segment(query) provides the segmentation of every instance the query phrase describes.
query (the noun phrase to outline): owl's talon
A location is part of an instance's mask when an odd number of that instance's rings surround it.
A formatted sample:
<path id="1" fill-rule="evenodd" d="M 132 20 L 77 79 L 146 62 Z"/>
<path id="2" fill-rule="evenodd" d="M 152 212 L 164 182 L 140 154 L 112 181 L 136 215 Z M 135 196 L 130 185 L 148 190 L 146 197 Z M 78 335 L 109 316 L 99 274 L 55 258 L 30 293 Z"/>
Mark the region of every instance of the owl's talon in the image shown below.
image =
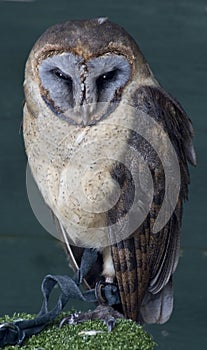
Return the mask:
<path id="1" fill-rule="evenodd" d="M 108 332 L 111 332 L 114 328 L 116 324 L 116 319 L 112 316 L 110 317 L 109 317 L 105 319 L 103 319 L 103 323 L 107 326 Z"/>
<path id="2" fill-rule="evenodd" d="M 116 320 L 121 318 L 123 319 L 124 318 L 123 314 L 122 314 L 115 310 L 110 306 L 99 305 L 95 310 L 90 311 L 82 313 L 77 313 L 77 312 L 62 319 L 59 326 L 61 328 L 64 324 L 76 325 L 83 322 L 88 321 L 100 320 L 104 323 L 103 324 L 107 326 L 108 332 L 111 332 L 114 328 L 116 324 Z"/>
<path id="3" fill-rule="evenodd" d="M 60 323 L 59 326 L 59 328 L 62 328 L 65 324 L 76 325 L 78 322 L 78 320 L 80 313 L 75 312 L 75 313 L 72 314 L 68 316 L 63 318 Z"/>

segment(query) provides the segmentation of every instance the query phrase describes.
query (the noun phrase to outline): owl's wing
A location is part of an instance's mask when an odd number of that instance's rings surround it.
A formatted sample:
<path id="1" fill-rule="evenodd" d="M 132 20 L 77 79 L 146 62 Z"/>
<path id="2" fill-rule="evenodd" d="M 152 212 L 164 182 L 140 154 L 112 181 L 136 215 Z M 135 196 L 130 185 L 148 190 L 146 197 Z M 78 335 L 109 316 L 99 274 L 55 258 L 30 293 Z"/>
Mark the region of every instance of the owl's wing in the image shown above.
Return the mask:
<path id="1" fill-rule="evenodd" d="M 157 160 L 155 152 L 151 150 L 146 141 L 138 136 L 133 136 L 133 141 L 128 140 L 135 148 L 140 149 L 143 156 L 152 174 L 154 190 L 153 201 L 147 217 L 141 226 L 127 239 L 116 244 L 112 245 L 112 253 L 121 299 L 124 314 L 128 318 L 138 321 L 143 321 L 147 323 L 163 323 L 167 321 L 172 311 L 173 303 L 172 276 L 178 262 L 179 254 L 180 233 L 182 214 L 182 201 L 187 198 L 189 179 L 188 167 L 187 162 L 195 165 L 196 161 L 195 154 L 192 142 L 193 134 L 191 123 L 181 106 L 163 90 L 157 87 L 144 86 L 137 90 L 133 97 L 134 106 L 137 110 L 147 114 L 163 126 L 176 152 L 180 166 L 181 178 L 181 186 L 178 201 L 175 209 L 170 219 L 164 227 L 157 233 L 153 233 L 152 229 L 161 207 L 165 188 L 165 176 L 161 162 Z M 129 201 L 128 196 L 130 185 L 126 174 L 126 180 L 124 185 L 122 185 L 122 197 L 113 214 L 111 220 L 112 224 L 115 219 L 116 211 L 120 216 L 125 204 Z"/>

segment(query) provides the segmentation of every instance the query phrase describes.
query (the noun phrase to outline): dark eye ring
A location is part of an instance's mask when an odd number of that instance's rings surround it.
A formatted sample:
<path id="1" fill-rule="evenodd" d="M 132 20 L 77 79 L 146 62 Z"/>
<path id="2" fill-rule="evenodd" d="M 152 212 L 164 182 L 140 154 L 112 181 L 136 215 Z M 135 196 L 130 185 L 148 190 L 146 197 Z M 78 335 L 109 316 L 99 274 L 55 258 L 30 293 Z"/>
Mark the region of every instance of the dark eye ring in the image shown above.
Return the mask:
<path id="1" fill-rule="evenodd" d="M 63 72 L 58 68 L 56 68 L 51 71 L 54 75 L 55 75 L 62 80 L 66 81 L 70 83 L 72 83 L 72 78 L 68 75 Z"/>
<path id="2" fill-rule="evenodd" d="M 113 70 L 108 72 L 107 72 L 98 77 L 98 82 L 102 82 L 103 83 L 105 82 L 109 82 L 113 80 L 117 74 L 118 70 L 116 69 Z"/>

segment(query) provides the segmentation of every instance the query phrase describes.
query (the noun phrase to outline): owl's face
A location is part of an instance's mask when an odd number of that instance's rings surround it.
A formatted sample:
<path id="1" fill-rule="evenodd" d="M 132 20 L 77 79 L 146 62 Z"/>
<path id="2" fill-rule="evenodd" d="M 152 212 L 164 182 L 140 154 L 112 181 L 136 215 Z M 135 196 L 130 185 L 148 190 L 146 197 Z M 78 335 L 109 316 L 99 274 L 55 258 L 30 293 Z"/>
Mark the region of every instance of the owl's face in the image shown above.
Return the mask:
<path id="1" fill-rule="evenodd" d="M 39 73 L 42 89 L 42 94 L 47 105 L 56 113 L 71 123 L 85 126 L 93 124 L 104 117 L 115 108 L 121 96 L 123 89 L 129 80 L 131 75 L 131 66 L 125 56 L 109 52 L 97 57 L 86 60 L 82 57 L 69 52 L 66 52 L 53 55 L 44 59 L 39 66 Z"/>
<path id="2" fill-rule="evenodd" d="M 32 114 L 37 116 L 40 111 L 45 111 L 47 115 L 51 114 L 68 121 L 68 123 L 80 126 L 93 125 L 98 121 L 108 116 L 116 109 L 123 97 L 129 102 L 128 97 L 126 92 L 132 82 L 141 82 L 152 75 L 145 60 L 136 43 L 124 29 L 104 18 L 99 19 L 72 21 L 51 27 L 41 36 L 34 46 L 27 62 L 25 74 L 25 95 Z"/>

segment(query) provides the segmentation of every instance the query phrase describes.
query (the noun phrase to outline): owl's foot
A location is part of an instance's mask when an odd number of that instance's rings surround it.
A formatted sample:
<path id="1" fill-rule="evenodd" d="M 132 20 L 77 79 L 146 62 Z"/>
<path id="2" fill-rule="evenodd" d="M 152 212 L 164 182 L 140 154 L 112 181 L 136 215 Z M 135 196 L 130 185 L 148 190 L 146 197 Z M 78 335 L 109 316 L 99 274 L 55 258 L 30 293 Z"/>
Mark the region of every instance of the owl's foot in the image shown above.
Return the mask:
<path id="1" fill-rule="evenodd" d="M 64 318 L 62 320 L 60 323 L 60 327 L 61 327 L 65 324 L 67 324 L 76 325 L 76 324 L 91 320 L 91 321 L 99 319 L 100 320 L 107 326 L 109 332 L 110 332 L 114 329 L 116 322 L 116 320 L 121 318 L 122 320 L 124 317 L 124 315 L 117 311 L 112 308 L 111 306 L 100 305 L 94 310 L 82 313 L 75 313 Z"/>

